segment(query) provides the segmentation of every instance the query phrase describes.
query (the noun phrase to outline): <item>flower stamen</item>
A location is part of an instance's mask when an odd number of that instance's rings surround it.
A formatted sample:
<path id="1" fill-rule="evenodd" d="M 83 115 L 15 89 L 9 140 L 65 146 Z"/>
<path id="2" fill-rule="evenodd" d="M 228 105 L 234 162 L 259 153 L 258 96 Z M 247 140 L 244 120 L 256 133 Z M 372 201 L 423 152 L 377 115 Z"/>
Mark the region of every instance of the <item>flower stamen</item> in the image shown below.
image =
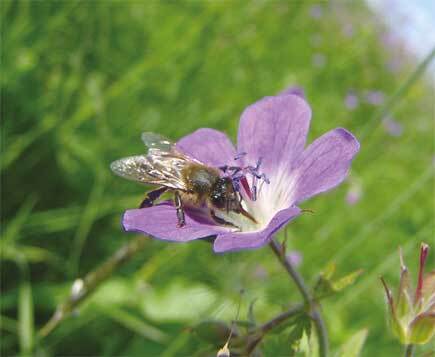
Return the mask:
<path id="1" fill-rule="evenodd" d="M 262 188 L 264 183 L 270 184 L 270 182 L 265 173 L 261 173 L 259 172 L 262 161 L 261 156 L 257 161 L 255 166 L 250 165 L 242 167 L 243 166 L 232 166 L 226 165 L 219 167 L 225 174 L 228 173 L 232 180 L 234 185 L 235 191 L 241 193 L 241 185 L 251 201 L 256 201 L 259 193 Z M 246 152 L 242 152 L 237 154 L 234 158 L 234 160 L 238 160 L 247 154 Z M 251 188 L 247 178 L 248 173 L 252 177 L 251 182 Z M 262 183 L 258 184 L 259 180 Z"/>

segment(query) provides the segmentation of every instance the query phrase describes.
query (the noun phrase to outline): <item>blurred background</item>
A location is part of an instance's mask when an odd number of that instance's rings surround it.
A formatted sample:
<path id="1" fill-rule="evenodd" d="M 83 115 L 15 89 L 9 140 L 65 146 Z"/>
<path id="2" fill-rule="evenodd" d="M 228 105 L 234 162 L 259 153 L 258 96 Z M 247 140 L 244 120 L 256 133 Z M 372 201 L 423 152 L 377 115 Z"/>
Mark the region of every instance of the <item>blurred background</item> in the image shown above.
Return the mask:
<path id="1" fill-rule="evenodd" d="M 156 2 L 76 1 L 48 2 L 1 0 L 1 190 L 1 355 L 161 356 L 216 355 L 216 346 L 196 333 L 194 327 L 203 320 L 233 321 L 241 299 L 240 319 L 245 319 L 250 303 L 255 300 L 254 316 L 262 323 L 301 298 L 268 247 L 258 250 L 216 256 L 208 243 L 172 244 L 150 240 L 140 252 L 102 285 L 100 289 L 45 339 L 37 339 L 37 331 L 47 322 L 58 304 L 68 296 L 73 281 L 97 267 L 136 235 L 121 231 L 120 219 L 124 210 L 140 204 L 146 188 L 113 176 L 108 165 L 116 158 L 145 152 L 139 135 L 144 131 L 155 131 L 175 140 L 203 126 L 223 130 L 234 140 L 241 111 L 247 106 L 265 95 L 273 95 L 294 84 L 303 87 L 314 114 L 308 141 L 339 125 L 351 130 L 361 142 L 362 148 L 353 165 L 349 179 L 335 190 L 303 204 L 316 213 L 302 216 L 287 227 L 289 249 L 299 258 L 299 269 L 311 286 L 321 270 L 334 261 L 340 276 L 362 268 L 364 272 L 353 285 L 324 301 L 323 310 L 334 352 L 360 330 L 369 330 L 362 356 L 397 356 L 402 350 L 386 327 L 384 295 L 379 280 L 380 274 L 396 286 L 399 274 L 398 246 L 402 247 L 408 265 L 415 278 L 420 241 L 428 241 L 434 250 L 434 71 L 430 64 L 435 44 L 431 1 L 417 1 L 410 11 L 404 1 L 288 1 Z M 288 336 L 285 331 L 268 336 L 260 348 L 265 356 L 288 356 Z"/>

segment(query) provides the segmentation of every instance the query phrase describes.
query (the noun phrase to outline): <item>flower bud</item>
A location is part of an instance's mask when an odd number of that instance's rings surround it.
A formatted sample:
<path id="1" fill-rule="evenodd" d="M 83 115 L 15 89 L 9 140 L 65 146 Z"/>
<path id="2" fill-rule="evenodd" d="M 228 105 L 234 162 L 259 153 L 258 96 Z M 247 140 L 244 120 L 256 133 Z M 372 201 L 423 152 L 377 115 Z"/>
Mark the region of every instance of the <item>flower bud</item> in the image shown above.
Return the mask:
<path id="1" fill-rule="evenodd" d="M 408 269 L 404 263 L 401 249 L 400 252 L 400 260 L 401 270 L 400 281 L 396 299 L 394 299 L 393 295 L 383 278 L 381 278 L 385 291 L 388 305 L 389 321 L 392 331 L 398 338 L 402 344 L 424 344 L 430 341 L 435 332 L 435 271 L 425 274 L 424 270 L 428 254 L 429 247 L 426 243 L 421 244 L 418 276 L 417 285 L 414 292 L 412 289 Z"/>

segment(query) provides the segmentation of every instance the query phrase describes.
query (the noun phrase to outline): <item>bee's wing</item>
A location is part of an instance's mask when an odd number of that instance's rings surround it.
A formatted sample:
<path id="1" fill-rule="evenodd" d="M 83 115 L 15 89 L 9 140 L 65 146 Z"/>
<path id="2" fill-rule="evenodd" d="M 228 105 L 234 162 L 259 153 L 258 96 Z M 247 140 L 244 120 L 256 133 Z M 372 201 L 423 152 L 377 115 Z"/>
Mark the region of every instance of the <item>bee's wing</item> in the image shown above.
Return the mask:
<path id="1" fill-rule="evenodd" d="M 164 152 L 170 152 L 174 151 L 175 144 L 173 143 L 168 139 L 158 134 L 150 132 L 144 132 L 141 136 L 143 143 L 151 150 L 156 149 L 160 150 Z"/>
<path id="2" fill-rule="evenodd" d="M 114 173 L 124 178 L 135 181 L 147 184 L 159 185 L 175 189 L 188 190 L 182 177 L 182 171 L 185 166 L 189 164 L 189 160 L 185 156 L 164 152 L 156 149 L 151 151 L 146 155 L 140 155 L 128 157 L 115 161 L 111 164 L 111 168 Z"/>

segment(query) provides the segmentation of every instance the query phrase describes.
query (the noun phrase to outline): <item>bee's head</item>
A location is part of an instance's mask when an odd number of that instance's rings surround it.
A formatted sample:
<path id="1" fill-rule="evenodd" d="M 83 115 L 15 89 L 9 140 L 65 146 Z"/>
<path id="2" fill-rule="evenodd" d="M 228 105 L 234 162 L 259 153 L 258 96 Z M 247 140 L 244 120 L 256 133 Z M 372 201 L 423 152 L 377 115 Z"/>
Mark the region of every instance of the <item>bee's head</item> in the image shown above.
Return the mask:
<path id="1" fill-rule="evenodd" d="M 215 208 L 228 211 L 233 210 L 237 211 L 240 205 L 239 201 L 238 196 L 234 188 L 232 180 L 230 177 L 222 177 L 217 179 L 212 188 L 210 194 L 210 199 L 211 203 Z"/>

